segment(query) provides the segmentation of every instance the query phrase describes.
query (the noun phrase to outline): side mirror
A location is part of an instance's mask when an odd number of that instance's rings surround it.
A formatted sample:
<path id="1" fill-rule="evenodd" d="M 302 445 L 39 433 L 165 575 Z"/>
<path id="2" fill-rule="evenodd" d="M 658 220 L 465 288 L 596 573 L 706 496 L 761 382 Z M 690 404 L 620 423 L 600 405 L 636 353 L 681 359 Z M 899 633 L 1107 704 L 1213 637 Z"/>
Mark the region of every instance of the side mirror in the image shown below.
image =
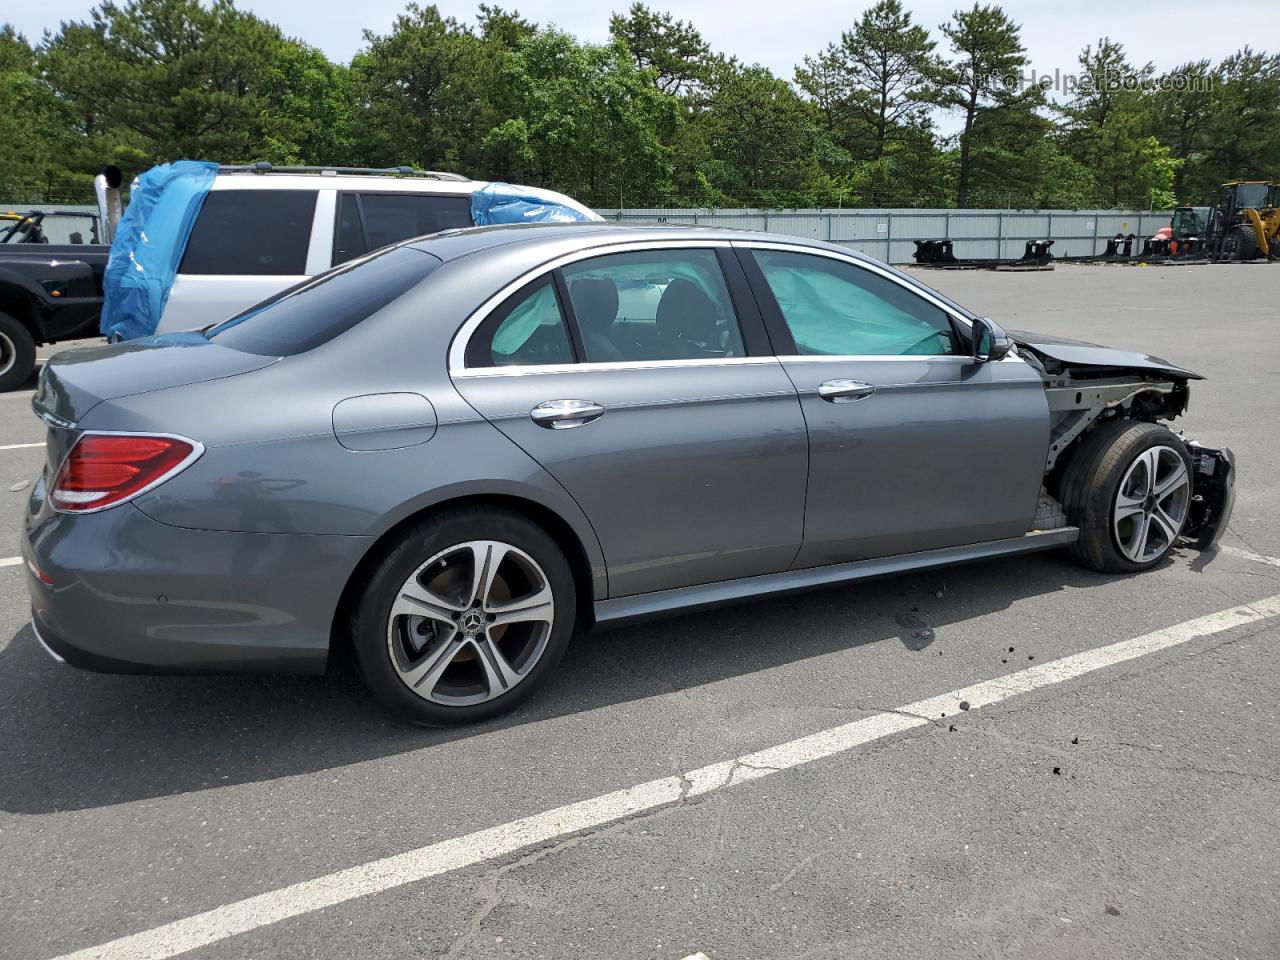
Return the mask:
<path id="1" fill-rule="evenodd" d="M 990 318 L 976 318 L 973 322 L 971 341 L 972 345 L 972 355 L 975 362 L 997 361 L 1005 357 L 1012 350 L 1013 343 L 1004 330 Z"/>

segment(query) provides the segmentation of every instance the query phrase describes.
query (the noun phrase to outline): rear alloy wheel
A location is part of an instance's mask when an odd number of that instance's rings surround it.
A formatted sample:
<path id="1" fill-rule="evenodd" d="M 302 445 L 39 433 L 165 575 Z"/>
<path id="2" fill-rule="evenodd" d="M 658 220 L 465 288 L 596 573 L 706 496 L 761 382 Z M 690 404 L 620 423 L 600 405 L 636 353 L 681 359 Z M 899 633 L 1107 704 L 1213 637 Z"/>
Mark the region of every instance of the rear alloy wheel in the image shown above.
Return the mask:
<path id="1" fill-rule="evenodd" d="M 1187 520 L 1193 492 L 1190 458 L 1178 436 L 1158 424 L 1114 419 L 1094 427 L 1063 469 L 1060 487 L 1061 498 L 1069 520 L 1080 529 L 1080 536 L 1072 551 L 1087 567 L 1104 572 L 1125 573 L 1149 569 L 1163 560 L 1176 543 Z"/>
<path id="2" fill-rule="evenodd" d="M 382 563 L 354 619 L 356 651 L 366 679 L 382 700 L 417 722 L 436 725 L 470 722 L 505 712 L 529 695 L 548 677 L 563 654 L 572 633 L 576 601 L 571 573 L 561 552 L 545 532 L 519 515 L 492 511 L 469 511 L 442 516 L 407 535 Z"/>
<path id="3" fill-rule="evenodd" d="M 0 391 L 12 390 L 24 384 L 29 378 L 36 365 L 36 347 L 31 334 L 19 320 L 6 313 L 0 313 Z"/>
<path id="4" fill-rule="evenodd" d="M 555 620 L 555 602 L 546 574 L 532 557 L 508 543 L 488 540 L 462 543 L 442 551 L 418 568 L 403 584 L 388 616 L 387 635 L 388 653 L 402 681 L 416 695 L 443 706 L 464 706 L 484 703 L 504 695 L 525 680 L 546 649 Z"/>

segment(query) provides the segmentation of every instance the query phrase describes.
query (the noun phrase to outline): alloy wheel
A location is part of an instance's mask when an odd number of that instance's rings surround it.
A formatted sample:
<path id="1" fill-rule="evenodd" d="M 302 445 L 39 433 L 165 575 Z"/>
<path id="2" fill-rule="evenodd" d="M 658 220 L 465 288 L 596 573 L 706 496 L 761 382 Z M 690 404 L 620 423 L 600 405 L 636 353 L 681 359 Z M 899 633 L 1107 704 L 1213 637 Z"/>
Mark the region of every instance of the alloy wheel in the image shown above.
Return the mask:
<path id="1" fill-rule="evenodd" d="M 1183 456 L 1172 447 L 1161 445 L 1146 449 L 1129 465 L 1119 485 L 1113 510 L 1113 528 L 1117 543 L 1124 556 L 1136 563 L 1146 563 L 1159 557 L 1173 545 L 1183 526 L 1190 503 L 1190 476 Z"/>
<path id="2" fill-rule="evenodd" d="M 405 581 L 390 609 L 387 636 L 389 654 L 402 682 L 420 697 L 446 706 L 463 706 L 483 703 L 507 693 L 526 678 L 545 652 L 554 622 L 555 604 L 548 577 L 530 555 L 512 545 L 498 541 L 480 540 L 456 544 L 432 556 Z"/>

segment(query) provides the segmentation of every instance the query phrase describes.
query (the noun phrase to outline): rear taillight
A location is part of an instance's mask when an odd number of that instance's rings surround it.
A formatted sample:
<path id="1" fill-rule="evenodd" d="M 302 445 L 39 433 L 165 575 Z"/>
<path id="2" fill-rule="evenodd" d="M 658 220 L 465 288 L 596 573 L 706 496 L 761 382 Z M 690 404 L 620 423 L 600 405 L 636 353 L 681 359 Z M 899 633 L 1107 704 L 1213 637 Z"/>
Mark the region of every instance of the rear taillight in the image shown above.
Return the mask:
<path id="1" fill-rule="evenodd" d="M 55 509 L 67 512 L 84 512 L 102 509 L 122 502 L 163 482 L 195 459 L 201 449 L 197 444 L 181 438 L 157 435 L 87 434 L 80 438 L 66 458 L 53 484 L 51 498 Z"/>

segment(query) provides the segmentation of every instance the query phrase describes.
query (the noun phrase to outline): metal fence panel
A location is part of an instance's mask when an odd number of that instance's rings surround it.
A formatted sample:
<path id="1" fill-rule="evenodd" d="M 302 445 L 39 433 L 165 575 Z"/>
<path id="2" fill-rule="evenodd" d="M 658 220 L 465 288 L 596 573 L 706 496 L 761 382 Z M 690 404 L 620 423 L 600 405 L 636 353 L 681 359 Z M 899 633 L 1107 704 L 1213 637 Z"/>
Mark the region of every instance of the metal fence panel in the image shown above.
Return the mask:
<path id="1" fill-rule="evenodd" d="M 691 210 L 675 208 L 627 209 L 598 209 L 606 219 L 628 222 L 686 223 L 757 230 L 817 240 L 828 240 L 892 263 L 912 263 L 915 250 L 914 240 L 951 238 L 955 241 L 954 253 L 961 258 L 1019 257 L 1029 240 L 1054 239 L 1053 253 L 1059 256 L 1094 255 L 1103 251 L 1106 240 L 1118 233 L 1147 237 L 1169 222 L 1170 212 L 1125 210 L 1034 210 L 850 209 L 757 210 L 745 209 Z"/>

